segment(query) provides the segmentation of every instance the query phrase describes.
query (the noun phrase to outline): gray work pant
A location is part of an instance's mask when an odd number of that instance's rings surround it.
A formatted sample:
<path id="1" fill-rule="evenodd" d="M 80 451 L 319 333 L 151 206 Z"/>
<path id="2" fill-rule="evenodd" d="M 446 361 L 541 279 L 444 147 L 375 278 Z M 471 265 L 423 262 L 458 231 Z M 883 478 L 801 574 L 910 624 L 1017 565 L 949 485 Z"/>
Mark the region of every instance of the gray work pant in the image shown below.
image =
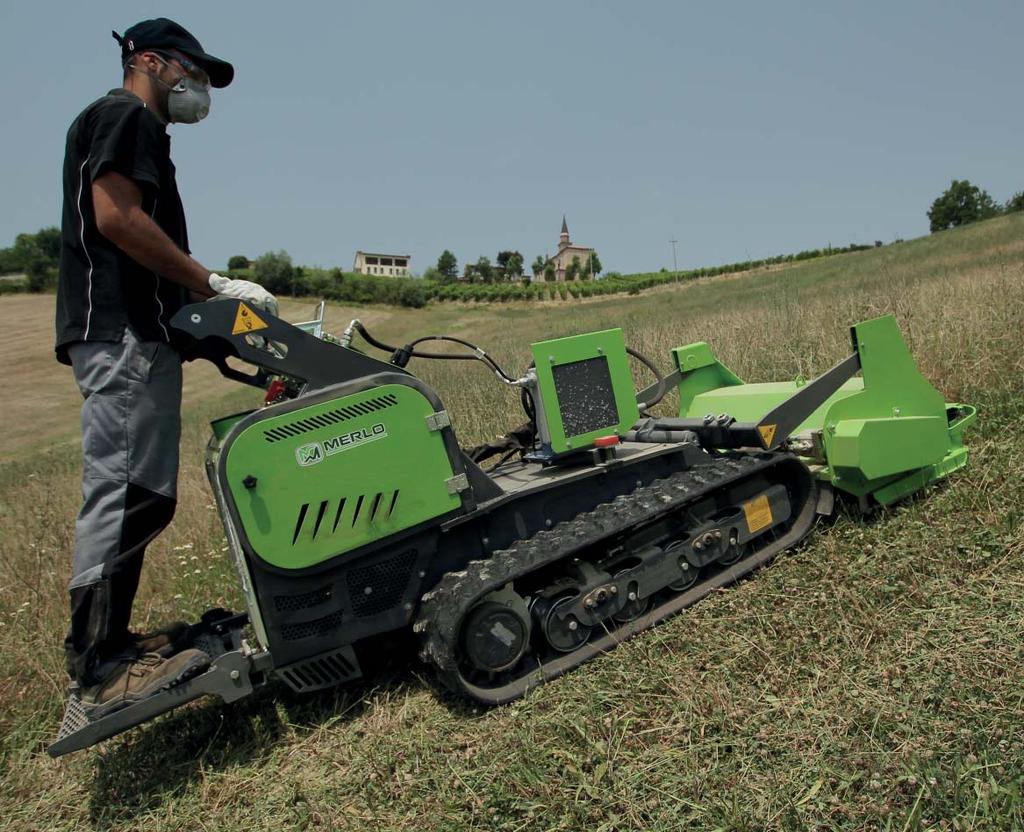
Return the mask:
<path id="1" fill-rule="evenodd" d="M 176 502 L 182 373 L 179 353 L 167 343 L 141 341 L 128 329 L 121 342 L 80 342 L 69 347 L 74 375 L 84 399 L 81 415 L 83 459 L 83 503 L 77 519 L 71 582 L 71 626 L 65 643 L 69 674 L 83 684 L 96 683 L 100 669 L 126 648 L 128 625 L 146 547 L 172 519 Z"/>

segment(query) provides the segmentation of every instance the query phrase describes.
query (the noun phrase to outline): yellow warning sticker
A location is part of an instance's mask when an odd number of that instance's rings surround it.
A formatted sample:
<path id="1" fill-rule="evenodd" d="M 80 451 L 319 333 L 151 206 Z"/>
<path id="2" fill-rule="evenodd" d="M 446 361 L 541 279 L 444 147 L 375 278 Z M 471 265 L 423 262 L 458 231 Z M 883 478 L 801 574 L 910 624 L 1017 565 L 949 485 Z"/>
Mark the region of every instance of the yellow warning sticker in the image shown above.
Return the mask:
<path id="1" fill-rule="evenodd" d="M 767 496 L 762 495 L 742 505 L 748 527 L 750 533 L 753 534 L 771 525 L 773 519 L 770 505 Z"/>
<path id="2" fill-rule="evenodd" d="M 758 430 L 767 449 L 771 448 L 775 436 L 777 425 L 775 424 L 757 426 Z"/>
<path id="3" fill-rule="evenodd" d="M 244 334 L 267 328 L 268 325 L 258 316 L 243 302 L 239 304 L 232 331 L 232 335 Z"/>

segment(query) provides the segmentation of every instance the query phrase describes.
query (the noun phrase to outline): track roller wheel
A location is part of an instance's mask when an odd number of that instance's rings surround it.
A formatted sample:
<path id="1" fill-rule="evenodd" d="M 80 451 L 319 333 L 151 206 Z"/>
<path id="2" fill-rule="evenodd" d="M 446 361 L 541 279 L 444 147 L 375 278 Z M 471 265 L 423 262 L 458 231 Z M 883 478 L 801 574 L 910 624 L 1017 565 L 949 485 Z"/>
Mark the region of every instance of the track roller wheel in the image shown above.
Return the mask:
<path id="1" fill-rule="evenodd" d="M 636 595 L 636 584 L 631 584 L 628 590 L 630 597 L 626 604 L 616 613 L 612 616 L 613 620 L 619 623 L 628 623 L 642 616 L 650 607 L 652 598 L 639 599 Z M 616 579 L 629 570 L 624 570 L 615 574 Z"/>
<path id="2" fill-rule="evenodd" d="M 544 616 L 542 627 L 545 638 L 553 649 L 563 653 L 570 653 L 582 646 L 589 638 L 593 628 L 583 625 L 572 616 L 568 616 L 564 619 L 560 619 L 557 614 L 562 609 L 572 604 L 574 600 L 572 596 L 567 596 L 555 601 Z"/>
<path id="3" fill-rule="evenodd" d="M 729 566 L 735 563 L 743 557 L 746 553 L 746 547 L 736 542 L 736 537 L 731 537 L 726 552 L 717 559 L 718 563 L 724 566 Z"/>
<path id="4" fill-rule="evenodd" d="M 678 550 L 678 564 L 683 573 L 677 581 L 668 584 L 668 588 L 674 591 L 679 592 L 689 589 L 696 583 L 700 575 L 700 568 L 696 567 L 689 563 L 685 555 L 684 548 L 688 544 L 684 541 L 678 540 L 666 547 L 665 551 L 670 554 Z"/>

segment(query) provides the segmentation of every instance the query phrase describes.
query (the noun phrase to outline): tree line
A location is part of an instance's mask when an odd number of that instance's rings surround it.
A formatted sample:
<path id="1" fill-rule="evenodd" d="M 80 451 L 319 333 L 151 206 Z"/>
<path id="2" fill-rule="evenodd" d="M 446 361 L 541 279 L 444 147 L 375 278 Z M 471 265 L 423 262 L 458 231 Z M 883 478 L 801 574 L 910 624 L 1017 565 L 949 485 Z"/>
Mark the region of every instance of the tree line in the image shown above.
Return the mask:
<path id="1" fill-rule="evenodd" d="M 624 293 L 633 294 L 658 285 L 744 271 L 868 249 L 870 245 L 851 244 L 845 247 L 804 250 L 798 253 L 675 272 L 666 271 L 626 275 L 614 271 L 605 273 L 602 279 L 592 281 L 579 263 L 569 263 L 565 281 L 554 283 L 551 263 L 538 256 L 534 272 L 553 279 L 531 281 L 516 273 L 519 263 L 518 252 L 499 252 L 496 266 L 489 272 L 473 263 L 473 279 L 458 279 L 457 262 L 451 252 L 444 251 L 438 261 L 446 271 L 438 278 L 429 269 L 423 278 L 370 276 L 334 268 L 329 269 L 296 265 L 286 250 L 269 251 L 252 260 L 242 254 L 231 257 L 225 272 L 231 276 L 254 280 L 276 295 L 295 297 L 317 297 L 341 303 L 379 303 L 420 309 L 431 301 L 505 302 L 512 301 L 567 300 Z M 0 274 L 27 273 L 26 284 L 0 282 L 0 291 L 43 291 L 55 285 L 59 255 L 60 235 L 57 228 L 45 228 L 35 234 L 19 234 L 13 247 L 0 250 Z M 595 255 L 595 272 L 601 267 Z"/>
<path id="2" fill-rule="evenodd" d="M 61 241 L 61 233 L 59 228 L 51 226 L 41 229 L 35 233 L 22 233 L 16 236 L 13 246 L 0 249 L 0 275 L 25 274 L 26 278 L 24 288 L 31 292 L 41 292 L 54 287 L 57 281 Z M 13 284 L 13 291 L 23 288 L 17 284 Z"/>
<path id="3" fill-rule="evenodd" d="M 932 233 L 994 217 L 1000 214 L 1024 211 L 1024 191 L 1019 191 L 1009 198 L 1003 205 L 999 205 L 986 191 L 966 180 L 953 179 L 949 188 L 933 201 L 927 213 Z"/>
<path id="4" fill-rule="evenodd" d="M 523 254 L 515 250 L 506 250 L 498 252 L 494 262 L 487 256 L 480 256 L 476 262 L 465 264 L 460 278 L 457 257 L 446 248 L 439 256 L 435 265 L 424 270 L 423 278 L 440 283 L 495 283 L 530 280 L 525 274 Z M 583 261 L 575 255 L 566 270 L 565 277 L 566 281 L 588 280 L 600 274 L 603 268 L 598 255 L 595 251 Z M 555 281 L 556 273 L 553 261 L 538 254 L 531 266 L 534 280 Z"/>

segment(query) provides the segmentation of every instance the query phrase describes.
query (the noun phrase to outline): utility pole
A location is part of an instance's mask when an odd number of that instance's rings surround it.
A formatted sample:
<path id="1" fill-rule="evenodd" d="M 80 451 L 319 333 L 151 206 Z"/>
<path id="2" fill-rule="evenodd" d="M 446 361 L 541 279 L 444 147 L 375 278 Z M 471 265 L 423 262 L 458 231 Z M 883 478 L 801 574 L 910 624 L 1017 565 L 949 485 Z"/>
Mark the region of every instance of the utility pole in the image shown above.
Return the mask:
<path id="1" fill-rule="evenodd" d="M 678 240 L 672 238 L 669 242 L 671 243 L 673 252 L 673 270 L 675 277 L 675 281 L 678 282 L 678 270 L 676 256 L 676 245 Z"/>

